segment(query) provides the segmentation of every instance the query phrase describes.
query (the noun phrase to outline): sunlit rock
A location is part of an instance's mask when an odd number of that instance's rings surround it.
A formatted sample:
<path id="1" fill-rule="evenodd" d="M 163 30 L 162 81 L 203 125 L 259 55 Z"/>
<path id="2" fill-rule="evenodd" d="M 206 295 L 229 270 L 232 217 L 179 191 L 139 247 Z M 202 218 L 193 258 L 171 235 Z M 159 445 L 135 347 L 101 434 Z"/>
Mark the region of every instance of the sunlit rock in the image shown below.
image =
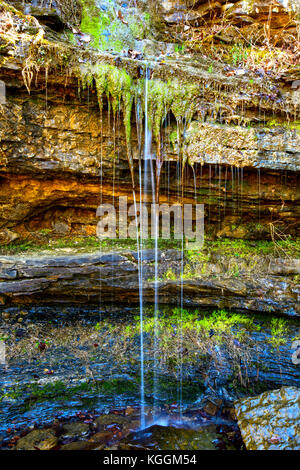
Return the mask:
<path id="1" fill-rule="evenodd" d="M 264 393 L 257 397 L 243 399 L 235 403 L 235 408 L 241 433 L 245 444 L 248 450 L 300 450 L 300 433 L 299 428 L 300 410 L 300 393 L 298 388 L 290 387 L 284 387 L 280 389 Z"/>

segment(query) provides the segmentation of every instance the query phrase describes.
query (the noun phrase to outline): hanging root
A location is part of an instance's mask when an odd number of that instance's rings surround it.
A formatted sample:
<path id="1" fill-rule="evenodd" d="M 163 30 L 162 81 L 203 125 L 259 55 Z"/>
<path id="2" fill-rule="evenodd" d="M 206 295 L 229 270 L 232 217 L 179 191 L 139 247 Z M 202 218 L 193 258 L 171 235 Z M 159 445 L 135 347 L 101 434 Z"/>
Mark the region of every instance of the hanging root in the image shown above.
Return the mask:
<path id="1" fill-rule="evenodd" d="M 22 75 L 25 86 L 29 94 L 30 94 L 31 88 L 31 84 L 33 79 L 34 73 L 32 70 L 25 68 L 22 71 Z"/>

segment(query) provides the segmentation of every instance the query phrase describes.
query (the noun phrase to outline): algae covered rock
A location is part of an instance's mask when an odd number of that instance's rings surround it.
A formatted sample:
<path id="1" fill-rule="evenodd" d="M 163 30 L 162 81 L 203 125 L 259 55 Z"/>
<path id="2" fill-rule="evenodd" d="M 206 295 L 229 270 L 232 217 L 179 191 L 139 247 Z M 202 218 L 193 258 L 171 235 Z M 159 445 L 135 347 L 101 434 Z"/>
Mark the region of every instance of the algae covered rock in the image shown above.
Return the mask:
<path id="1" fill-rule="evenodd" d="M 300 413 L 300 389 L 293 387 L 284 387 L 280 389 L 264 393 L 258 396 L 240 400 L 235 403 L 235 407 L 239 425 L 244 442 L 248 450 L 300 450 L 300 429 L 299 425 Z"/>

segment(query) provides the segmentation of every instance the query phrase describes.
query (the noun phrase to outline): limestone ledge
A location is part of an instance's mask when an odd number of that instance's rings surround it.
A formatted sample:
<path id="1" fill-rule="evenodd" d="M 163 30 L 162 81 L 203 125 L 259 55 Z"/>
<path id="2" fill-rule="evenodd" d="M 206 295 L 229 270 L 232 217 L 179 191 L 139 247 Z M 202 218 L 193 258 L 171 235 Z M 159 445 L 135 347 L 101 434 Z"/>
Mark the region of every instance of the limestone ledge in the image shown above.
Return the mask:
<path id="1" fill-rule="evenodd" d="M 4 305 L 15 303 L 57 302 L 66 303 L 70 301 L 82 303 L 99 301 L 100 294 L 102 301 L 110 301 L 112 297 L 123 303 L 138 303 L 139 291 L 137 253 L 129 251 L 122 253 L 84 254 L 69 256 L 1 256 L 0 261 L 0 298 Z M 297 281 L 300 271 L 300 260 L 275 259 L 271 261 L 261 260 L 252 271 L 242 270 L 238 278 L 229 271 L 231 260 L 208 263 L 205 274 L 183 278 L 184 305 L 208 308 L 218 308 L 237 309 L 263 312 L 267 314 L 278 313 L 294 316 L 300 316 L 299 303 L 300 287 Z M 180 293 L 181 287 L 180 272 L 174 280 L 163 279 L 164 274 L 170 269 L 178 269 L 181 253 L 175 250 L 159 251 L 158 279 L 157 283 L 159 302 L 163 304 L 175 304 Z M 154 265 L 155 255 L 153 250 L 145 250 L 144 255 L 144 302 L 153 302 L 155 286 L 154 277 Z"/>
<path id="2" fill-rule="evenodd" d="M 123 166 L 127 166 L 127 151 L 125 131 L 122 125 L 118 126 L 115 135 L 106 114 L 102 117 L 104 125 L 100 126 L 99 110 L 91 104 L 89 108 L 85 103 L 76 102 L 63 104 L 60 97 L 50 96 L 47 109 L 39 96 L 35 98 L 21 96 L 16 100 L 10 100 L 0 111 L 0 171 L 24 173 L 51 172 L 60 172 L 98 176 L 101 158 L 105 166 L 112 166 L 116 151 Z M 232 165 L 239 167 L 251 167 L 264 169 L 300 171 L 300 134 L 298 129 L 241 127 L 237 125 L 221 125 L 193 120 L 186 133 L 185 158 L 191 163 Z M 165 160 L 173 161 L 178 159 L 177 141 L 176 134 L 169 128 L 170 141 L 165 142 L 163 150 Z M 135 160 L 139 160 L 138 141 L 135 126 L 132 126 L 132 153 Z M 152 150 L 155 156 L 155 144 Z"/>
<path id="3" fill-rule="evenodd" d="M 187 132 L 186 158 L 192 163 L 197 162 L 213 164 L 224 164 L 243 167 L 249 167 L 296 171 L 300 171 L 300 134 L 298 130 L 293 130 L 254 128 L 245 128 L 238 126 L 223 126 L 206 123 L 192 122 Z"/>

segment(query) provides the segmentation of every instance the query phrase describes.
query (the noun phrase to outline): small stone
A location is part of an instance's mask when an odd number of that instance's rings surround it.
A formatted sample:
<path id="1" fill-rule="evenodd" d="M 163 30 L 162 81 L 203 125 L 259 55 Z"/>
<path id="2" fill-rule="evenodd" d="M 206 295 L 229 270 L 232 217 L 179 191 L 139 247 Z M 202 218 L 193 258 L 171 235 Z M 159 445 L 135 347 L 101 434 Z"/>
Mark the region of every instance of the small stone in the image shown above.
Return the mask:
<path id="1" fill-rule="evenodd" d="M 222 411 L 222 415 L 226 417 L 232 419 L 230 420 L 236 421 L 237 419 L 236 412 L 235 414 L 235 410 L 232 406 L 231 408 L 224 408 Z"/>
<path id="2" fill-rule="evenodd" d="M 131 432 L 136 431 L 139 429 L 140 429 L 141 425 L 140 419 L 132 421 L 130 421 L 126 426 L 125 424 L 122 430 L 123 434 L 127 435 L 128 434 Z"/>
<path id="3" fill-rule="evenodd" d="M 243 69 L 237 69 L 239 70 L 235 70 L 237 71 L 235 72 L 237 76 L 242 76 L 246 74 L 246 71 Z"/>
<path id="4" fill-rule="evenodd" d="M 292 86 L 290 86 L 294 89 L 298 89 L 296 88 L 300 87 L 300 80 L 296 80 L 292 82 Z"/>
<path id="5" fill-rule="evenodd" d="M 105 444 L 112 438 L 112 434 L 109 432 L 105 432 L 99 432 L 93 435 L 89 440 L 90 443 Z"/>
<path id="6" fill-rule="evenodd" d="M 25 336 L 26 332 L 26 331 L 27 330 L 23 329 L 20 328 L 16 330 L 15 335 L 19 338 L 21 338 Z"/>
<path id="7" fill-rule="evenodd" d="M 58 442 L 58 439 L 54 436 L 53 436 L 46 439 L 43 441 L 37 446 L 39 450 L 49 450 L 53 449 L 57 446 Z"/>
<path id="8" fill-rule="evenodd" d="M 210 401 L 205 405 L 204 410 L 206 413 L 212 416 L 215 416 L 220 408 L 222 404 L 222 400 L 218 399 L 214 401 L 215 402 Z"/>
<path id="9" fill-rule="evenodd" d="M 130 416 L 136 412 L 136 410 L 132 407 L 128 406 L 125 411 L 125 416 Z"/>
<path id="10" fill-rule="evenodd" d="M 70 227 L 65 223 L 61 222 L 57 222 L 53 224 L 53 229 L 56 233 L 64 235 L 70 232 Z"/>
<path id="11" fill-rule="evenodd" d="M 2 314 L 2 318 L 5 320 L 9 320 L 10 318 L 10 313 L 6 312 L 3 312 Z"/>
<path id="12" fill-rule="evenodd" d="M 129 418 L 121 415 L 110 414 L 106 414 L 108 415 L 103 415 L 97 418 L 95 421 L 96 426 L 99 431 L 104 430 L 109 426 L 113 424 L 116 424 L 120 426 L 123 426 L 129 422 Z"/>

